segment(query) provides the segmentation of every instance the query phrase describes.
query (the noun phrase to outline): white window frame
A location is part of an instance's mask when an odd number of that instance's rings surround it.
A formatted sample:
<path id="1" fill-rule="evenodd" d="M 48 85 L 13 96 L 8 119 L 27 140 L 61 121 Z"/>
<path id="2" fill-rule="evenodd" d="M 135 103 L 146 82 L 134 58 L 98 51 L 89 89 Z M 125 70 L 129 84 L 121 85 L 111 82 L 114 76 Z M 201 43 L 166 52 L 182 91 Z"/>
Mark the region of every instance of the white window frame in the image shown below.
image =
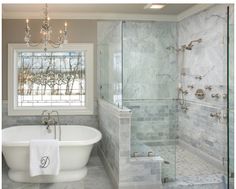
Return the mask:
<path id="1" fill-rule="evenodd" d="M 59 113 L 59 115 L 94 115 L 94 60 L 93 55 L 94 57 L 93 48 L 94 48 L 92 43 L 72 43 L 64 45 L 62 48 L 48 48 L 48 50 L 53 51 L 63 51 L 63 50 L 67 51 L 85 50 L 86 52 L 85 76 L 86 87 L 85 90 L 85 107 L 77 106 L 59 106 L 27 107 L 21 107 L 17 106 L 17 96 L 18 76 L 16 59 L 17 52 L 22 51 L 42 51 L 42 46 L 34 47 L 28 47 L 24 44 L 9 43 L 8 46 L 8 115 L 20 116 L 23 115 L 41 115 L 43 110 L 57 110 Z"/>

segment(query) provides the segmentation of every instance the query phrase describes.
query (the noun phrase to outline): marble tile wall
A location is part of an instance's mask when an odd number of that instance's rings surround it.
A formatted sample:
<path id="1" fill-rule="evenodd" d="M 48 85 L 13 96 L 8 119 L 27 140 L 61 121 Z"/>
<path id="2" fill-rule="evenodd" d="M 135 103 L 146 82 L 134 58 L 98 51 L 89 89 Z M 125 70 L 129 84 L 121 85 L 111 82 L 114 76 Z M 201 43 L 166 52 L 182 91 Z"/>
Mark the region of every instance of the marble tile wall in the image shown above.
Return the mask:
<path id="1" fill-rule="evenodd" d="M 99 115 L 99 128 L 103 135 L 102 141 L 100 143 L 98 153 L 111 177 L 115 188 L 124 189 L 137 189 L 137 187 L 141 189 L 145 189 L 153 187 L 160 188 L 161 186 L 161 163 L 160 159 L 156 158 L 131 158 L 130 153 L 130 140 L 131 118 L 131 113 L 129 109 L 119 109 L 111 104 L 103 100 L 99 100 L 99 105 L 98 109 Z"/>
<path id="2" fill-rule="evenodd" d="M 8 116 L 8 106 L 7 101 L 3 101 L 2 106 L 2 128 L 5 128 L 13 126 L 22 125 L 34 125 L 41 124 L 41 116 Z M 60 124 L 73 125 L 83 125 L 90 126 L 96 128 L 98 127 L 98 119 L 97 115 L 85 115 L 81 116 L 71 115 L 60 115 Z"/>
<path id="3" fill-rule="evenodd" d="M 148 152 L 153 151 L 148 148 L 142 147 L 145 145 L 151 145 L 159 142 L 159 145 L 163 144 L 163 145 L 175 140 L 176 136 L 176 129 L 178 121 L 177 112 L 176 114 L 178 108 L 176 100 L 134 100 L 132 101 L 123 101 L 123 105 L 128 108 L 132 111 L 131 128 L 131 156 L 134 152 L 138 152 L 140 156 L 147 156 Z M 154 155 L 160 155 L 159 153 Z"/>
<path id="4" fill-rule="evenodd" d="M 193 46 L 192 50 L 186 50 L 183 52 L 179 52 L 178 61 L 179 61 L 180 73 L 185 73 L 185 75 L 180 75 L 180 82 L 184 90 L 188 90 L 188 94 L 185 97 L 188 109 L 186 113 L 180 109 L 179 116 L 179 124 L 178 131 L 179 139 L 191 145 L 197 149 L 206 153 L 223 162 L 222 159 L 227 157 L 226 154 L 226 127 L 226 121 L 223 117 L 226 112 L 226 106 L 227 100 L 223 98 L 223 95 L 227 93 L 226 56 L 226 10 L 227 5 L 214 5 L 206 10 L 184 19 L 177 24 L 178 36 L 178 46 L 190 43 L 190 41 L 201 38 L 202 42 Z M 197 89 L 203 89 L 205 92 L 205 98 L 201 100 L 195 97 L 195 93 Z M 215 118 L 210 117 L 210 113 L 220 112 L 221 116 L 219 120 Z M 212 98 L 211 95 L 216 93 L 220 94 L 220 98 Z M 211 90 L 204 89 L 208 85 L 212 86 Z M 196 79 L 195 76 L 202 76 L 202 79 Z M 188 85 L 194 85 L 193 89 L 188 88 Z"/>

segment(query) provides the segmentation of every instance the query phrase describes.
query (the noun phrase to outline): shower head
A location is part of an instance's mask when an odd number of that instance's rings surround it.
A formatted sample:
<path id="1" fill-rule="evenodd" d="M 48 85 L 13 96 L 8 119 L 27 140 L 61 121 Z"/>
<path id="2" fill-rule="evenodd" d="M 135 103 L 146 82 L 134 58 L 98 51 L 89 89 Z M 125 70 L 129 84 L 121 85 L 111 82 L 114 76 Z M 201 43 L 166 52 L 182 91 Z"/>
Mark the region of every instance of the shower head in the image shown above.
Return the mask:
<path id="1" fill-rule="evenodd" d="M 193 45 L 194 47 L 193 43 L 201 43 L 202 41 L 201 37 L 200 39 L 194 40 L 192 41 L 186 46 L 185 47 L 186 50 L 192 50 Z"/>

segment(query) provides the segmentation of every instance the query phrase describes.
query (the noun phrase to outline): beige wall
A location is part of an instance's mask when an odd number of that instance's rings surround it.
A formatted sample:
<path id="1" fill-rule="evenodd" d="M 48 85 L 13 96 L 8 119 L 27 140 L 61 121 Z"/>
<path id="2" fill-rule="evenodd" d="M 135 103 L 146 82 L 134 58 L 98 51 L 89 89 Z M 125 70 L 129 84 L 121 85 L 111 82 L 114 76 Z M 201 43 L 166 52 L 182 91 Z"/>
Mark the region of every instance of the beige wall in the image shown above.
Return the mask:
<path id="1" fill-rule="evenodd" d="M 8 64 L 8 43 L 24 43 L 24 36 L 25 20 L 19 19 L 3 19 L 2 26 L 2 88 L 2 96 L 3 100 L 8 100 L 8 84 L 7 86 L 8 78 L 8 70 L 7 72 Z M 96 99 L 96 59 L 97 29 L 97 21 L 91 20 L 67 20 L 68 24 L 68 37 L 69 43 L 94 43 L 94 80 L 95 78 L 94 85 L 95 83 L 94 90 L 94 95 Z M 38 20 L 30 20 L 30 24 L 32 37 L 32 41 L 36 42 L 40 40 L 40 35 L 39 33 L 42 22 L 42 20 Z M 60 29 L 63 29 L 64 25 L 64 20 L 52 20 L 51 23 L 53 31 L 53 36 L 57 36 L 51 39 L 55 40 L 57 37 Z"/>

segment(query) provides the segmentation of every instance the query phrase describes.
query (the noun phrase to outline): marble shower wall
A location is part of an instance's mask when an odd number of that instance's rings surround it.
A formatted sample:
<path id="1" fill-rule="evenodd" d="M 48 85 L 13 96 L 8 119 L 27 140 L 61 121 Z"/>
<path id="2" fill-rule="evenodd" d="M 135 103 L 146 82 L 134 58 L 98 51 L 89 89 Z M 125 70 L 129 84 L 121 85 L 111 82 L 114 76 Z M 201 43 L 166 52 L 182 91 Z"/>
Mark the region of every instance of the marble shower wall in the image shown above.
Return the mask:
<path id="1" fill-rule="evenodd" d="M 179 22 L 177 26 L 178 30 L 178 46 L 191 43 L 190 41 L 201 38 L 202 42 L 199 44 L 194 44 L 192 50 L 186 50 L 183 52 L 179 52 L 179 60 L 180 73 L 186 73 L 180 77 L 181 84 L 184 90 L 188 90 L 188 93 L 185 97 L 187 104 L 189 110 L 186 113 L 180 110 L 179 115 L 179 130 L 178 134 L 181 141 L 192 145 L 195 149 L 205 153 L 215 158 L 221 163 L 224 157 L 226 160 L 226 149 L 227 145 L 226 140 L 226 132 L 227 126 L 222 114 L 226 114 L 226 106 L 227 100 L 223 97 L 227 92 L 227 77 L 226 70 L 227 66 L 226 56 L 227 58 L 226 47 L 227 43 L 226 38 L 226 26 L 227 21 L 226 17 L 227 9 L 227 5 L 215 5 L 199 13 L 189 17 Z M 195 97 L 195 93 L 197 89 L 203 89 L 206 95 L 204 99 L 200 100 Z M 218 119 L 210 117 L 210 113 L 220 112 L 222 118 Z M 211 95 L 217 93 L 221 96 L 218 98 L 212 98 Z M 204 89 L 208 85 L 212 86 L 211 90 Z M 194 85 L 193 89 L 188 88 L 187 85 Z M 202 76 L 202 79 L 196 79 L 195 76 Z"/>

